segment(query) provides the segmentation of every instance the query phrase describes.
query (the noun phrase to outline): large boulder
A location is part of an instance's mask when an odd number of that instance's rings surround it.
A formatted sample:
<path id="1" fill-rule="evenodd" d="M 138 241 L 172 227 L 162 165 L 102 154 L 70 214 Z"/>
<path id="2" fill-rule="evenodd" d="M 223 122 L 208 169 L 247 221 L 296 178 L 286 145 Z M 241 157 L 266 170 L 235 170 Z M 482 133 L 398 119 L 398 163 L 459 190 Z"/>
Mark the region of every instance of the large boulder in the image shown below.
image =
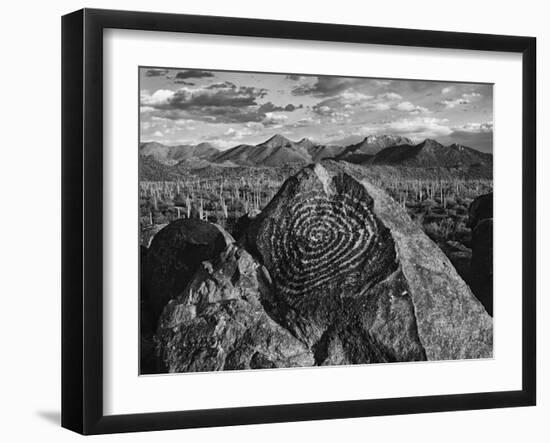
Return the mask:
<path id="1" fill-rule="evenodd" d="M 211 259 L 219 254 L 234 239 L 217 225 L 197 219 L 180 219 L 171 223 L 158 232 L 152 240 L 144 261 L 141 265 L 142 273 L 142 299 L 146 301 L 146 305 L 151 311 L 151 315 L 155 328 L 158 317 L 169 300 L 181 294 L 203 261 Z"/>
<path id="2" fill-rule="evenodd" d="M 154 353 L 154 344 L 153 337 L 154 333 L 155 321 L 150 305 L 150 301 L 146 294 L 144 287 L 145 277 L 143 271 L 140 274 L 140 320 L 139 324 L 140 328 L 140 374 L 147 374 L 156 372 L 156 361 Z M 144 264 L 147 260 L 148 249 L 145 245 L 140 245 L 140 264 Z"/>
<path id="3" fill-rule="evenodd" d="M 476 198 L 471 204 L 469 212 L 469 224 L 472 230 L 472 239 L 471 243 L 472 249 L 471 269 L 472 281 L 472 288 L 477 297 L 485 307 L 489 314 L 493 316 L 493 194 L 491 193 Z"/>
<path id="4" fill-rule="evenodd" d="M 151 243 L 156 234 L 166 227 L 169 223 L 164 223 L 162 224 L 157 224 L 148 226 L 141 229 L 140 236 L 140 242 L 141 246 L 148 248 L 151 246 Z"/>
<path id="5" fill-rule="evenodd" d="M 422 231 L 393 199 L 366 179 L 360 169 L 326 160 L 320 164 L 308 166 L 287 180 L 271 202 L 251 223 L 241 241 L 265 266 L 272 280 L 273 290 L 261 294 L 263 304 L 271 316 L 314 351 L 316 364 L 367 363 L 371 362 L 479 358 L 492 356 L 492 320 L 441 250 Z"/>
<path id="6" fill-rule="evenodd" d="M 217 258 L 203 263 L 184 292 L 168 303 L 161 316 L 157 333 L 157 355 L 167 372 L 186 372 L 305 366 L 314 365 L 313 355 L 306 345 L 294 337 L 268 316 L 261 303 L 261 297 L 270 291 L 269 277 L 265 269 L 256 262 L 248 252 L 235 245 L 229 245 Z"/>
<path id="7" fill-rule="evenodd" d="M 493 192 L 487 194 L 481 195 L 472 201 L 469 208 L 468 213 L 468 225 L 473 229 L 481 221 L 485 219 L 493 219 Z"/>

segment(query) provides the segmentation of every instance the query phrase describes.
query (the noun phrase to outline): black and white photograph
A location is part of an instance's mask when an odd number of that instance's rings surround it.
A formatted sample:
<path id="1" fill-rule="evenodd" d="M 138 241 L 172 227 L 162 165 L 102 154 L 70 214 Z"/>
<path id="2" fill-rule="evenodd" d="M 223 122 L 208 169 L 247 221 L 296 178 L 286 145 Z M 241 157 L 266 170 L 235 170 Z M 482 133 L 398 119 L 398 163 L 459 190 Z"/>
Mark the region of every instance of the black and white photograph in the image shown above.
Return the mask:
<path id="1" fill-rule="evenodd" d="M 542 143 L 550 116 L 550 89 L 542 84 L 550 75 L 550 28 L 543 3 L 532 0 L 510 3 L 467 0 L 447 5 L 434 0 L 370 2 L 214 0 L 191 2 L 128 0 L 31 2 L 6 2 L 3 23 L 2 116 L 2 311 L 1 442 L 74 443 L 92 435 L 93 442 L 172 443 L 332 443 L 354 439 L 410 443 L 542 442 L 549 433 L 550 387 L 542 375 L 550 371 L 550 301 L 550 204 L 550 145 Z"/>
<path id="2" fill-rule="evenodd" d="M 238 72 L 183 68 L 139 67 L 140 374 L 153 374 L 492 358 L 493 348 L 493 193 L 493 85 L 408 79 L 362 78 L 284 73 Z"/>

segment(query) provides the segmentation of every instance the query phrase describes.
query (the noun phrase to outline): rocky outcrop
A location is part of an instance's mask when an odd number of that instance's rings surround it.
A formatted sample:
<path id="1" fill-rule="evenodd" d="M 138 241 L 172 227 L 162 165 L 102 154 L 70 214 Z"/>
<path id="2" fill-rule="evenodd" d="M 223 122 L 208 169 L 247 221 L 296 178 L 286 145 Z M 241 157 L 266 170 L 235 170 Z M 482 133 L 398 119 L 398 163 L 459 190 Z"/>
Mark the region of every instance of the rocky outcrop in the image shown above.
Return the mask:
<path id="1" fill-rule="evenodd" d="M 489 314 L 493 316 L 493 194 L 489 193 L 481 196 L 475 199 L 470 206 L 469 213 L 469 224 L 472 230 L 472 239 L 471 243 L 472 249 L 471 269 L 472 279 L 472 287 L 477 297 L 485 307 Z"/>
<path id="2" fill-rule="evenodd" d="M 261 298 L 266 297 L 270 290 L 269 278 L 265 269 L 256 262 L 248 252 L 235 245 L 230 245 L 215 259 L 204 262 L 183 294 L 168 303 L 160 319 L 157 334 L 157 353 L 167 372 L 184 372 L 305 366 L 311 366 L 314 362 L 313 355 L 306 345 L 298 340 L 269 317 L 262 306 Z"/>
<path id="3" fill-rule="evenodd" d="M 486 219 L 493 219 L 493 192 L 485 194 L 478 197 L 471 203 L 468 212 L 468 224 L 473 230 L 480 221 Z"/>
<path id="4" fill-rule="evenodd" d="M 314 351 L 316 364 L 367 363 L 371 362 L 456 359 L 488 357 L 492 356 L 492 321 L 443 253 L 390 197 L 361 176 L 356 171 L 331 161 L 304 168 L 295 176 L 288 179 L 268 206 L 251 223 L 241 242 L 265 265 L 273 283 L 273 290 L 262 295 L 263 305 L 273 318 Z"/>
<path id="5" fill-rule="evenodd" d="M 164 308 L 159 318 L 153 345 L 157 371 L 185 372 L 428 360 L 487 358 L 492 356 L 492 319 L 461 278 L 447 257 L 394 200 L 367 179 L 362 168 L 331 160 L 304 168 L 287 180 L 266 208 L 254 217 L 248 217 L 238 244 L 220 228 L 205 222 L 179 220 L 157 234 L 145 256 L 150 271 L 147 285 L 152 294 L 163 294 L 157 305 Z"/>
<path id="6" fill-rule="evenodd" d="M 484 358 L 492 357 L 493 335 L 493 325 L 490 317 L 439 247 L 422 232 L 389 196 L 368 182 L 363 180 L 363 184 L 375 201 L 374 210 L 390 230 L 395 241 L 401 269 L 409 288 L 414 307 L 419 336 L 429 360 Z"/>
<path id="7" fill-rule="evenodd" d="M 166 227 L 169 224 L 165 223 L 161 224 L 152 225 L 148 227 L 141 230 L 141 236 L 140 240 L 141 246 L 148 248 L 151 246 L 151 243 L 156 234 Z"/>
<path id="8" fill-rule="evenodd" d="M 142 264 L 142 300 L 145 300 L 151 312 L 151 316 L 154 320 L 154 326 L 163 309 L 170 299 L 177 297 L 181 294 L 203 261 L 211 259 L 219 254 L 234 239 L 218 226 L 208 222 L 194 219 L 180 219 L 171 223 L 155 235 L 147 252 L 145 260 Z"/>

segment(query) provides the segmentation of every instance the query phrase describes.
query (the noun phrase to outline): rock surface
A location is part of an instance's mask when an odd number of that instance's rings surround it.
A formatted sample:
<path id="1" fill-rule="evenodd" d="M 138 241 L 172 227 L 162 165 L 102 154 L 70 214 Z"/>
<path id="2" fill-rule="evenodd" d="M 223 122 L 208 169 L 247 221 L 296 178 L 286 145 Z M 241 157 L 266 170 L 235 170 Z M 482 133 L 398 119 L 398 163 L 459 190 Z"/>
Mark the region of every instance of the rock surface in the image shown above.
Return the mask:
<path id="1" fill-rule="evenodd" d="M 273 283 L 273 290 L 261 295 L 263 304 L 271 316 L 314 351 L 316 364 L 367 363 L 371 362 L 456 359 L 488 357 L 492 356 L 492 321 L 443 253 L 390 197 L 361 176 L 360 170 L 329 161 L 302 169 L 296 176 L 288 179 L 268 206 L 251 223 L 241 242 L 266 266 Z"/>
<path id="2" fill-rule="evenodd" d="M 493 326 L 492 319 L 481 304 L 475 297 L 440 248 L 422 232 L 422 231 L 394 201 L 382 191 L 366 181 L 361 181 L 375 201 L 374 210 L 383 222 L 391 231 L 395 241 L 401 269 L 409 288 L 414 308 L 419 337 L 429 360 L 484 358 L 492 358 L 493 336 Z"/>
<path id="3" fill-rule="evenodd" d="M 185 372 L 305 366 L 314 365 L 313 354 L 307 347 L 269 317 L 262 306 L 261 297 L 270 291 L 269 278 L 265 269 L 256 262 L 248 252 L 235 245 L 229 245 L 216 259 L 204 262 L 183 294 L 168 303 L 160 319 L 157 334 L 157 353 L 167 372 Z"/>
<path id="4" fill-rule="evenodd" d="M 142 265 L 143 278 L 142 283 L 142 299 L 147 301 L 155 325 L 160 314 L 169 300 L 181 294 L 203 261 L 208 260 L 218 255 L 233 239 L 218 226 L 204 221 L 192 219 L 180 219 L 171 223 L 155 235 L 147 252 L 145 261 Z"/>
<path id="5" fill-rule="evenodd" d="M 482 195 L 476 198 L 470 205 L 468 213 L 468 225 L 473 229 L 481 221 L 485 219 L 493 219 L 493 192 L 486 194 Z"/>
<path id="6" fill-rule="evenodd" d="M 151 246 L 151 243 L 156 234 L 166 227 L 169 224 L 164 223 L 162 224 L 156 224 L 142 230 L 141 233 L 141 246 L 148 248 Z"/>
<path id="7" fill-rule="evenodd" d="M 493 316 L 493 194 L 491 193 L 479 197 L 472 202 L 469 212 L 469 224 L 472 229 L 472 248 L 471 271 L 473 278 L 472 287 L 477 297 L 485 307 L 489 314 Z"/>

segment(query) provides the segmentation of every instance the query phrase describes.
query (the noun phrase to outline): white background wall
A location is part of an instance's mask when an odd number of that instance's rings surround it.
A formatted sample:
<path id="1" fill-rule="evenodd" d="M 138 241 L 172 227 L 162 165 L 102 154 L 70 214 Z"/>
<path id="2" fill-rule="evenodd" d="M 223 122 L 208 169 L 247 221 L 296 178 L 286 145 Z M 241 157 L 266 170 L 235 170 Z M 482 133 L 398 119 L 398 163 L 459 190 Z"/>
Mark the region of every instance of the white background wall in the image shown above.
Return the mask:
<path id="1" fill-rule="evenodd" d="M 548 199 L 550 181 L 543 173 L 550 173 L 549 156 L 543 152 L 544 123 L 550 119 L 550 96 L 542 80 L 550 75 L 550 31 L 545 2 L 527 0 L 506 4 L 506 2 L 401 0 L 373 2 L 342 0 L 335 2 L 284 0 L 271 1 L 221 0 L 203 0 L 196 2 L 145 1 L 141 0 L 24 2 L 13 0 L 2 5 L 0 68 L 0 233 L 0 316 L 0 439 L 7 442 L 28 441 L 72 441 L 84 438 L 59 427 L 60 397 L 60 15 L 82 7 L 142 10 L 356 24 L 366 25 L 537 36 L 538 40 L 538 116 L 539 222 L 538 407 L 387 417 L 135 434 L 96 437 L 93 441 L 236 441 L 273 442 L 355 440 L 371 441 L 472 442 L 487 440 L 497 442 L 550 441 L 550 386 L 547 375 L 550 369 L 548 343 L 550 327 L 543 314 L 550 306 L 545 297 L 550 288 L 548 247 L 550 236 L 541 232 L 540 227 L 550 223 Z M 511 202 L 511 208 L 520 209 Z"/>

